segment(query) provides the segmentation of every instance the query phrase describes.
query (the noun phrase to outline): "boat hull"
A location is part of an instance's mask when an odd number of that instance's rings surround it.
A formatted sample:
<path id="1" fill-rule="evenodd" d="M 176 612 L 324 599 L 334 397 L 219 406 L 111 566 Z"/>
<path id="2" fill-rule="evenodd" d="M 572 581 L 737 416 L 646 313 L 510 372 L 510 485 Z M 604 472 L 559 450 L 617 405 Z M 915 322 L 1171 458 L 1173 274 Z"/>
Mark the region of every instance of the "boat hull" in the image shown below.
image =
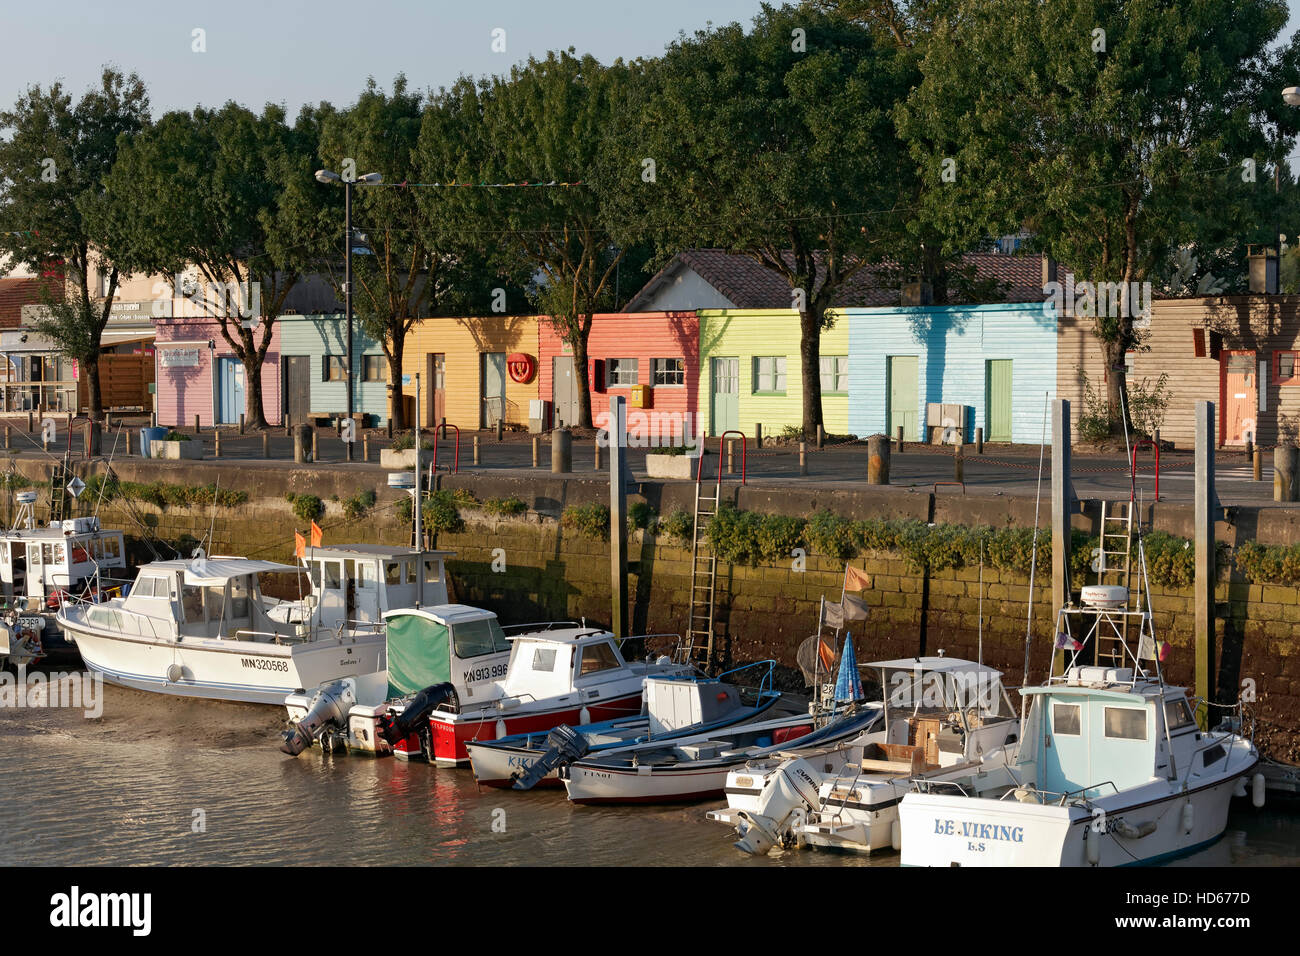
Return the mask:
<path id="1" fill-rule="evenodd" d="M 1229 807 L 1238 779 L 1255 771 L 1255 761 L 1238 771 L 1195 789 L 1171 791 L 1167 782 L 1161 781 L 1092 802 L 1092 810 L 1079 806 L 1046 806 L 982 798 L 916 793 L 908 794 L 898 807 L 902 828 L 902 864 L 917 866 L 1048 866 L 1052 867 L 1149 865 L 1190 853 L 1216 841 L 1226 830 Z M 1183 807 L 1191 804 L 1190 828 Z M 1141 833 L 1153 821 L 1154 829 Z"/>
<path id="2" fill-rule="evenodd" d="M 362 635 L 340 641 L 329 639 L 291 646 L 228 641 L 151 641 L 113 637 L 68 627 L 88 668 L 110 682 L 138 690 L 180 696 L 281 705 L 288 695 L 300 689 L 315 687 L 336 679 L 382 670 L 385 664 L 383 635 Z M 174 664 L 179 670 L 179 680 L 168 676 Z"/>
<path id="3" fill-rule="evenodd" d="M 743 765 L 742 761 L 714 766 L 667 770 L 647 767 L 625 769 L 584 767 L 577 763 L 568 768 L 568 778 L 564 780 L 570 801 L 581 804 L 594 805 L 620 803 L 662 803 L 698 801 L 722 796 L 730 770 Z"/>

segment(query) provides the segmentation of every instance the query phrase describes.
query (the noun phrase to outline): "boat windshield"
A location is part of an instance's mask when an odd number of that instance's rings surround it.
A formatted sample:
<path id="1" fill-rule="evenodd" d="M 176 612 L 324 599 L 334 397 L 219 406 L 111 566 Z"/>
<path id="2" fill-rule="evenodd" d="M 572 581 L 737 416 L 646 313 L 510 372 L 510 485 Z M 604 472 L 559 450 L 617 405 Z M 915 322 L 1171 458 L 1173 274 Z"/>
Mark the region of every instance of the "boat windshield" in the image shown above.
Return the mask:
<path id="1" fill-rule="evenodd" d="M 511 650 L 510 646 L 496 617 L 482 619 L 458 623 L 452 628 L 453 638 L 456 656 L 460 658 L 468 658 Z"/>

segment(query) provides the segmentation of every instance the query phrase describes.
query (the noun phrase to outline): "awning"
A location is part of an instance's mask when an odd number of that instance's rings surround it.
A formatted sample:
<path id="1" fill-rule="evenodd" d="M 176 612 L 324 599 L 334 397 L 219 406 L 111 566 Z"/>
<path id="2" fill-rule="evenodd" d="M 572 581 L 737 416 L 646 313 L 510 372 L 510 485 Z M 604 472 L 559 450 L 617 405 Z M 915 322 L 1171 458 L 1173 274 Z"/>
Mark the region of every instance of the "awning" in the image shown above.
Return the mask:
<path id="1" fill-rule="evenodd" d="M 303 569 L 295 566 L 266 561 L 232 558 L 199 558 L 192 561 L 186 566 L 184 578 L 185 584 L 193 586 L 215 586 L 222 585 L 232 578 L 269 572 L 303 573 Z"/>

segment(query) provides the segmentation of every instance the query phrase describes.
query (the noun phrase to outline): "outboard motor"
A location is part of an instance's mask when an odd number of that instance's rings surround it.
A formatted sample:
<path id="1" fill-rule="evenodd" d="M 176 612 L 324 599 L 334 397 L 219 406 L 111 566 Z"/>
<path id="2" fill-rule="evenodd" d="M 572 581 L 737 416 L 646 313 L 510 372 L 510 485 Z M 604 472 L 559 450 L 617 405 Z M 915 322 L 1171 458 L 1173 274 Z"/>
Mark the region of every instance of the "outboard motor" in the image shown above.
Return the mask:
<path id="1" fill-rule="evenodd" d="M 818 779 L 810 764 L 804 758 L 794 758 L 785 762 L 768 779 L 753 811 L 738 811 L 741 822 L 736 827 L 740 838 L 733 846 L 749 854 L 764 855 L 776 844 L 789 840 L 791 821 L 796 817 L 803 818 L 812 809 L 820 806 Z"/>
<path id="2" fill-rule="evenodd" d="M 346 730 L 349 709 L 356 703 L 354 680 L 344 678 L 321 687 L 313 698 L 304 717 L 282 734 L 281 751 L 295 757 L 308 748 L 321 731 L 331 725 Z"/>
<path id="3" fill-rule="evenodd" d="M 548 750 L 527 768 L 513 775 L 513 788 L 519 790 L 527 790 L 533 787 L 557 767 L 566 766 L 586 755 L 589 749 L 588 741 L 584 735 L 568 725 L 559 725 L 550 731 L 547 738 Z"/>
<path id="4" fill-rule="evenodd" d="M 401 713 L 396 715 L 382 730 L 383 737 L 391 745 L 395 745 L 417 731 L 428 718 L 429 714 L 446 700 L 456 698 L 455 686 L 447 681 L 426 688 L 418 692 Z"/>

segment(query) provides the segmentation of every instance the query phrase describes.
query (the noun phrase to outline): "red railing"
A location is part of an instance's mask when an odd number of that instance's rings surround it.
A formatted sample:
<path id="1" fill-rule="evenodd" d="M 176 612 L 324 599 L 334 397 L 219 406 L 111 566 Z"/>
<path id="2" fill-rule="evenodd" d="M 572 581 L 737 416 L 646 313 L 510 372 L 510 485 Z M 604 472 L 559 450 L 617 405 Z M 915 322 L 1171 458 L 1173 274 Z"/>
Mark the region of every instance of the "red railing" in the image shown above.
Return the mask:
<path id="1" fill-rule="evenodd" d="M 437 431 L 439 428 L 442 433 L 442 437 L 445 438 L 445 431 L 449 428 L 455 430 L 455 446 L 454 465 L 451 473 L 458 473 L 459 455 L 460 435 L 458 426 L 448 423 L 443 423 L 436 427 L 433 445 L 433 467 L 435 474 L 437 470 L 438 454 L 438 443 L 439 439 Z"/>
<path id="2" fill-rule="evenodd" d="M 722 475 L 723 464 L 722 459 L 724 452 L 727 436 L 732 435 L 740 436 L 742 443 L 742 485 L 746 483 L 747 439 L 744 433 L 737 430 L 730 430 L 724 432 L 720 438 L 718 474 Z M 702 470 L 705 457 L 703 445 L 697 467 L 697 483 L 702 480 Z"/>
<path id="3" fill-rule="evenodd" d="M 1137 454 L 1140 448 L 1148 447 L 1154 449 L 1154 463 L 1155 481 L 1154 488 L 1155 500 L 1159 501 L 1160 447 L 1151 439 L 1142 439 L 1134 443 L 1131 454 L 1131 503 L 1136 499 Z"/>

